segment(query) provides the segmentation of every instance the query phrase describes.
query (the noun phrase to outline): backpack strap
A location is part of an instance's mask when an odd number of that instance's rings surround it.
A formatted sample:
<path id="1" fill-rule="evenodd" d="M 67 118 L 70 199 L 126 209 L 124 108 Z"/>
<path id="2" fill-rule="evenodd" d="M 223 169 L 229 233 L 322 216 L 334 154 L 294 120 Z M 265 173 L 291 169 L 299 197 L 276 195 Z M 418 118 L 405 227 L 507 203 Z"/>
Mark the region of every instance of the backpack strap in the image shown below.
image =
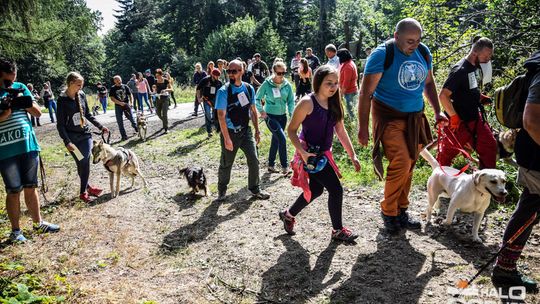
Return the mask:
<path id="1" fill-rule="evenodd" d="M 384 71 L 385 71 L 392 65 L 394 58 L 394 51 L 395 39 L 390 39 L 385 42 L 385 52 Z M 424 59 L 428 66 L 431 62 L 427 46 L 425 44 L 421 43 L 420 43 L 418 47 L 418 49 L 421 55 Z"/>
<path id="2" fill-rule="evenodd" d="M 392 65 L 394 57 L 394 43 L 395 43 L 394 39 L 390 39 L 385 42 L 385 52 L 384 71 L 385 71 Z"/>

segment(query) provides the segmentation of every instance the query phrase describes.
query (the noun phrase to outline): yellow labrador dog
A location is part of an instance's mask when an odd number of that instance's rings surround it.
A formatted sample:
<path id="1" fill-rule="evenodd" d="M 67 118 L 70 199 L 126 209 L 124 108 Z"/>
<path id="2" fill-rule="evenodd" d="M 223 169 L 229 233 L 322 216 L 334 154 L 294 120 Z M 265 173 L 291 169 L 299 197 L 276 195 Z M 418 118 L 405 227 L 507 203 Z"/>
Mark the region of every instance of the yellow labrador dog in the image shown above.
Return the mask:
<path id="1" fill-rule="evenodd" d="M 433 208 L 438 210 L 440 206 L 438 198 L 441 193 L 445 192 L 450 198 L 445 224 L 451 225 L 455 213 L 458 209 L 463 212 L 474 213 L 472 233 L 472 237 L 475 242 L 482 242 L 478 235 L 478 231 L 485 212 L 489 205 L 492 197 L 498 201 L 504 202 L 507 192 L 505 188 L 506 179 L 504 171 L 494 169 L 485 169 L 476 171 L 472 175 L 463 173 L 457 176 L 453 176 L 460 171 L 451 167 L 443 167 L 444 172 L 440 167 L 437 161 L 428 150 L 424 149 L 419 153 L 432 167 L 433 171 L 427 182 L 428 197 L 427 216 L 427 222 L 430 222 Z"/>

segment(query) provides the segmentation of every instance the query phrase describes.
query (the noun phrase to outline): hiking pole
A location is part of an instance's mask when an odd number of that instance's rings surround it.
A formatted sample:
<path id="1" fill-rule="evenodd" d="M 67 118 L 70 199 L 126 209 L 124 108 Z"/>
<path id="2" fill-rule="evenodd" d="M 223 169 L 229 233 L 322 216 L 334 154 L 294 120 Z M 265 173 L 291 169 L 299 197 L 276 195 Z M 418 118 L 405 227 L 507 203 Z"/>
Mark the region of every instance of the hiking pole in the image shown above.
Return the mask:
<path id="1" fill-rule="evenodd" d="M 501 247 L 495 255 L 485 264 L 481 268 L 470 280 L 460 279 L 457 284 L 457 287 L 461 289 L 465 289 L 491 264 L 506 247 L 514 242 L 523 232 L 525 230 L 534 222 L 537 216 L 536 211 L 527 222 L 506 242 Z"/>

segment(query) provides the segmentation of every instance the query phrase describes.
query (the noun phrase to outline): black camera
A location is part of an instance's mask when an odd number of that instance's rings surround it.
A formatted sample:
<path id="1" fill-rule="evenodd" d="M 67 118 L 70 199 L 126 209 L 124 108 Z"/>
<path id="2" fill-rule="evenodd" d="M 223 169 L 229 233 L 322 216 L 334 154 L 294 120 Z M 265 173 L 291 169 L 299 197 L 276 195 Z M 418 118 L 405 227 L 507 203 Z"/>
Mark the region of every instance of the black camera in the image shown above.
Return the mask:
<path id="1" fill-rule="evenodd" d="M 0 110 L 6 110 L 11 108 L 13 110 L 30 108 L 33 104 L 33 100 L 31 96 L 22 96 L 24 89 L 4 88 L 6 89 L 2 89 L 8 93 L 8 94 L 1 98 L 0 99 Z"/>
<path id="2" fill-rule="evenodd" d="M 316 154 L 316 156 L 310 156 L 308 157 L 306 165 L 305 164 L 306 169 L 310 170 L 314 170 L 317 166 L 318 161 L 320 153 L 320 146 L 308 146 L 307 152 L 310 153 Z"/>

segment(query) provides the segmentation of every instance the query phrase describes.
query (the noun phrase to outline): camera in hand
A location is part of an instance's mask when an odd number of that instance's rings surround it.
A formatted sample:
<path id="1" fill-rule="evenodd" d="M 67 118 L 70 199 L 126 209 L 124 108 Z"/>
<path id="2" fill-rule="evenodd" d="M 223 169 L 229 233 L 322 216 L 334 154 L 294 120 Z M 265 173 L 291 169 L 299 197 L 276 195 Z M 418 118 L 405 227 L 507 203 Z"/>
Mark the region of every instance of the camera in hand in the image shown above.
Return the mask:
<path id="1" fill-rule="evenodd" d="M 8 93 L 8 94 L 1 98 L 0 99 L 0 110 L 6 110 L 11 108 L 13 110 L 30 108 L 33 104 L 33 100 L 31 96 L 23 96 L 24 89 L 4 88 L 6 89 L 2 89 Z"/>
<path id="2" fill-rule="evenodd" d="M 321 151 L 320 150 L 320 146 L 309 146 L 307 150 L 308 153 L 312 153 L 317 155 L 315 156 L 309 156 L 307 160 L 306 167 L 306 169 L 310 170 L 314 170 L 317 166 L 319 156 Z"/>

